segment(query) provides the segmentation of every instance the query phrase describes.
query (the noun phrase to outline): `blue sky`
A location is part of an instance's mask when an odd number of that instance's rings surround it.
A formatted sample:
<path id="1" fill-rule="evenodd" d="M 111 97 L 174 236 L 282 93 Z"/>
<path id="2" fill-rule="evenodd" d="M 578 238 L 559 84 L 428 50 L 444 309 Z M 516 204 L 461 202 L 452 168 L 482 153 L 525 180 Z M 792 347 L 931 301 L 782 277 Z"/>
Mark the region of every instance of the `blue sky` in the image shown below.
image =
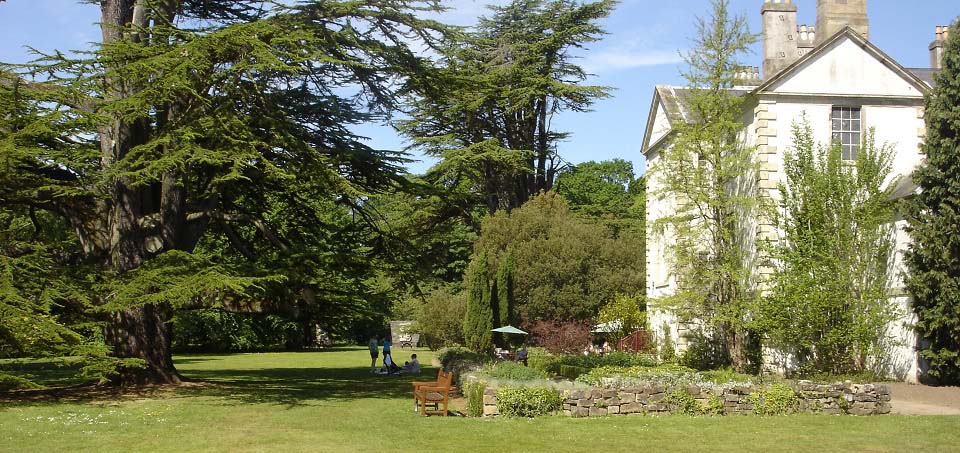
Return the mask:
<path id="1" fill-rule="evenodd" d="M 572 137 L 559 146 L 560 154 L 570 163 L 617 158 L 633 161 L 636 173 L 642 174 L 644 167 L 640 148 L 654 85 L 660 84 L 683 85 L 683 81 L 679 74 L 682 62 L 679 56 L 689 45 L 695 15 L 707 15 L 710 0 L 622 0 L 614 13 L 602 23 L 609 34 L 582 55 L 580 63 L 595 75 L 588 83 L 615 87 L 611 97 L 596 103 L 593 112 L 560 114 L 554 121 L 554 129 L 573 133 Z M 44 51 L 86 48 L 88 43 L 99 39 L 99 30 L 95 24 L 99 17 L 99 7 L 71 0 L 8 0 L 0 5 L 0 61 L 11 63 L 26 62 L 29 58 L 25 45 Z M 868 0 L 871 40 L 889 55 L 906 67 L 929 67 L 928 45 L 934 38 L 934 26 L 948 24 L 960 14 L 960 3 L 956 0 Z M 486 11 L 484 5 L 488 3 L 505 3 L 505 0 L 447 0 L 451 9 L 439 18 L 449 23 L 469 25 Z M 405 143 L 389 128 L 378 124 L 357 129 L 359 133 L 370 138 L 369 144 L 378 148 L 401 149 Z M 760 0 L 731 0 L 731 10 L 747 15 L 752 33 L 760 33 Z M 793 0 L 799 6 L 799 23 L 815 24 L 816 0 Z M 760 66 L 760 45 L 758 41 L 753 54 L 744 63 Z M 422 172 L 431 165 L 428 160 L 410 166 L 411 172 Z"/>

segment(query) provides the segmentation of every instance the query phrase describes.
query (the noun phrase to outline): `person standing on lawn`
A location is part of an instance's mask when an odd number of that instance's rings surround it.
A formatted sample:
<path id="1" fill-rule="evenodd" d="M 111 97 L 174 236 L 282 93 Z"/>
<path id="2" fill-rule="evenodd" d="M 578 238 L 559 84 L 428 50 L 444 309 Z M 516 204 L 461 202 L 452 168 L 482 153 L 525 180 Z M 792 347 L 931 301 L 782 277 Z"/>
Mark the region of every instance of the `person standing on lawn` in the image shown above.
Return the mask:
<path id="1" fill-rule="evenodd" d="M 385 366 L 389 369 L 389 363 L 393 363 L 391 352 L 391 343 L 389 335 L 384 337 L 383 342 L 383 346 L 382 350 L 384 358 L 384 362 Z M 389 356 L 389 361 L 387 360 Z"/>
<path id="2" fill-rule="evenodd" d="M 369 342 L 368 346 L 371 358 L 371 372 L 374 372 L 376 369 L 376 361 L 379 355 L 378 351 L 379 345 L 379 336 L 371 336 Z"/>

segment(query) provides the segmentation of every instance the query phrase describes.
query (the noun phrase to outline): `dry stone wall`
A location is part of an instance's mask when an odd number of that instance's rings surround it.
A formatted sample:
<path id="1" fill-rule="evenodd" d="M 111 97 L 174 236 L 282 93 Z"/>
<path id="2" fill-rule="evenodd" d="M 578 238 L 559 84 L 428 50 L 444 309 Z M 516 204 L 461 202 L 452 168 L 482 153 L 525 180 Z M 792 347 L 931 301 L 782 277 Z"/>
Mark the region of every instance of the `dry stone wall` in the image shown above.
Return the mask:
<path id="1" fill-rule="evenodd" d="M 626 387 L 610 388 L 594 388 L 582 390 L 563 390 L 563 414 L 574 417 L 593 417 L 623 415 L 664 415 L 684 411 L 671 395 L 680 394 L 691 396 L 702 412 L 729 415 L 751 415 L 755 413 L 755 405 L 763 390 L 753 385 L 724 386 L 668 385 L 650 383 Z M 797 400 L 794 406 L 799 413 L 813 413 L 860 416 L 889 414 L 891 410 L 891 397 L 889 387 L 884 385 L 841 383 L 829 385 L 816 384 L 806 381 L 800 381 L 792 385 Z M 486 388 L 483 398 L 483 416 L 499 416 L 497 406 L 497 388 Z"/>

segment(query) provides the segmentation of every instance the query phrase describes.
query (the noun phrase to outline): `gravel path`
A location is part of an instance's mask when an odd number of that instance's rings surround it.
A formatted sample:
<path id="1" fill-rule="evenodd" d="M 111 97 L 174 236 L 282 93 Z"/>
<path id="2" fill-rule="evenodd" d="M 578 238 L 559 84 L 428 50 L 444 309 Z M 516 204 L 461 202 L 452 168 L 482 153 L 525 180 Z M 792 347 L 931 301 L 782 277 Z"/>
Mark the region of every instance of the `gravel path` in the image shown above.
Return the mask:
<path id="1" fill-rule="evenodd" d="M 892 399 L 892 413 L 904 415 L 960 415 L 960 387 L 934 387 L 901 383 L 883 383 L 890 387 Z"/>

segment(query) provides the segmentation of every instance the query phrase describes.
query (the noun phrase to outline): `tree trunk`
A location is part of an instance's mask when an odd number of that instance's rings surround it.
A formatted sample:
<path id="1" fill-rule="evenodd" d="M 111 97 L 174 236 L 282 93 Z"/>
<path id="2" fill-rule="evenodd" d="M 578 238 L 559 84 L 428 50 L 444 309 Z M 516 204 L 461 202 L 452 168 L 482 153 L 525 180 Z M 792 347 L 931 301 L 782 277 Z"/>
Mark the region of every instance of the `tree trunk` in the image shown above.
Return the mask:
<path id="1" fill-rule="evenodd" d="M 121 385 L 176 384 L 181 380 L 174 366 L 171 353 L 170 307 L 165 305 L 145 305 L 120 311 L 112 315 L 105 336 L 116 357 L 141 359 L 145 367 L 121 367 L 115 382 Z M 143 215 L 146 188 L 133 186 L 127 178 L 116 178 L 111 186 L 109 217 L 109 267 L 119 274 L 134 271 L 144 263 L 147 257 L 145 237 L 139 225 Z M 132 42 L 144 42 L 143 30 L 149 25 L 145 0 L 101 0 L 101 26 L 104 44 L 126 39 Z M 106 169 L 123 159 L 132 147 L 147 142 L 149 129 L 146 119 L 127 121 L 116 118 L 100 128 L 101 165 Z M 134 95 L 140 89 L 120 79 L 107 79 L 106 100 L 117 100 Z M 179 207 L 183 201 L 177 192 L 175 180 L 166 182 L 169 192 L 165 200 L 167 207 L 164 213 L 170 221 L 176 222 L 183 217 Z M 161 233 L 166 245 L 177 241 L 176 231 L 163 229 Z M 141 31 L 124 35 L 122 29 L 133 22 Z"/>
<path id="2" fill-rule="evenodd" d="M 107 342 L 113 346 L 116 356 L 122 358 L 135 358 L 144 360 L 145 368 L 123 368 L 114 382 L 122 386 L 137 386 L 151 384 L 180 384 L 181 378 L 174 367 L 171 351 L 171 326 L 169 322 L 171 313 L 170 307 L 163 305 L 146 305 L 141 307 L 125 310 L 114 314 L 107 330 Z"/>

